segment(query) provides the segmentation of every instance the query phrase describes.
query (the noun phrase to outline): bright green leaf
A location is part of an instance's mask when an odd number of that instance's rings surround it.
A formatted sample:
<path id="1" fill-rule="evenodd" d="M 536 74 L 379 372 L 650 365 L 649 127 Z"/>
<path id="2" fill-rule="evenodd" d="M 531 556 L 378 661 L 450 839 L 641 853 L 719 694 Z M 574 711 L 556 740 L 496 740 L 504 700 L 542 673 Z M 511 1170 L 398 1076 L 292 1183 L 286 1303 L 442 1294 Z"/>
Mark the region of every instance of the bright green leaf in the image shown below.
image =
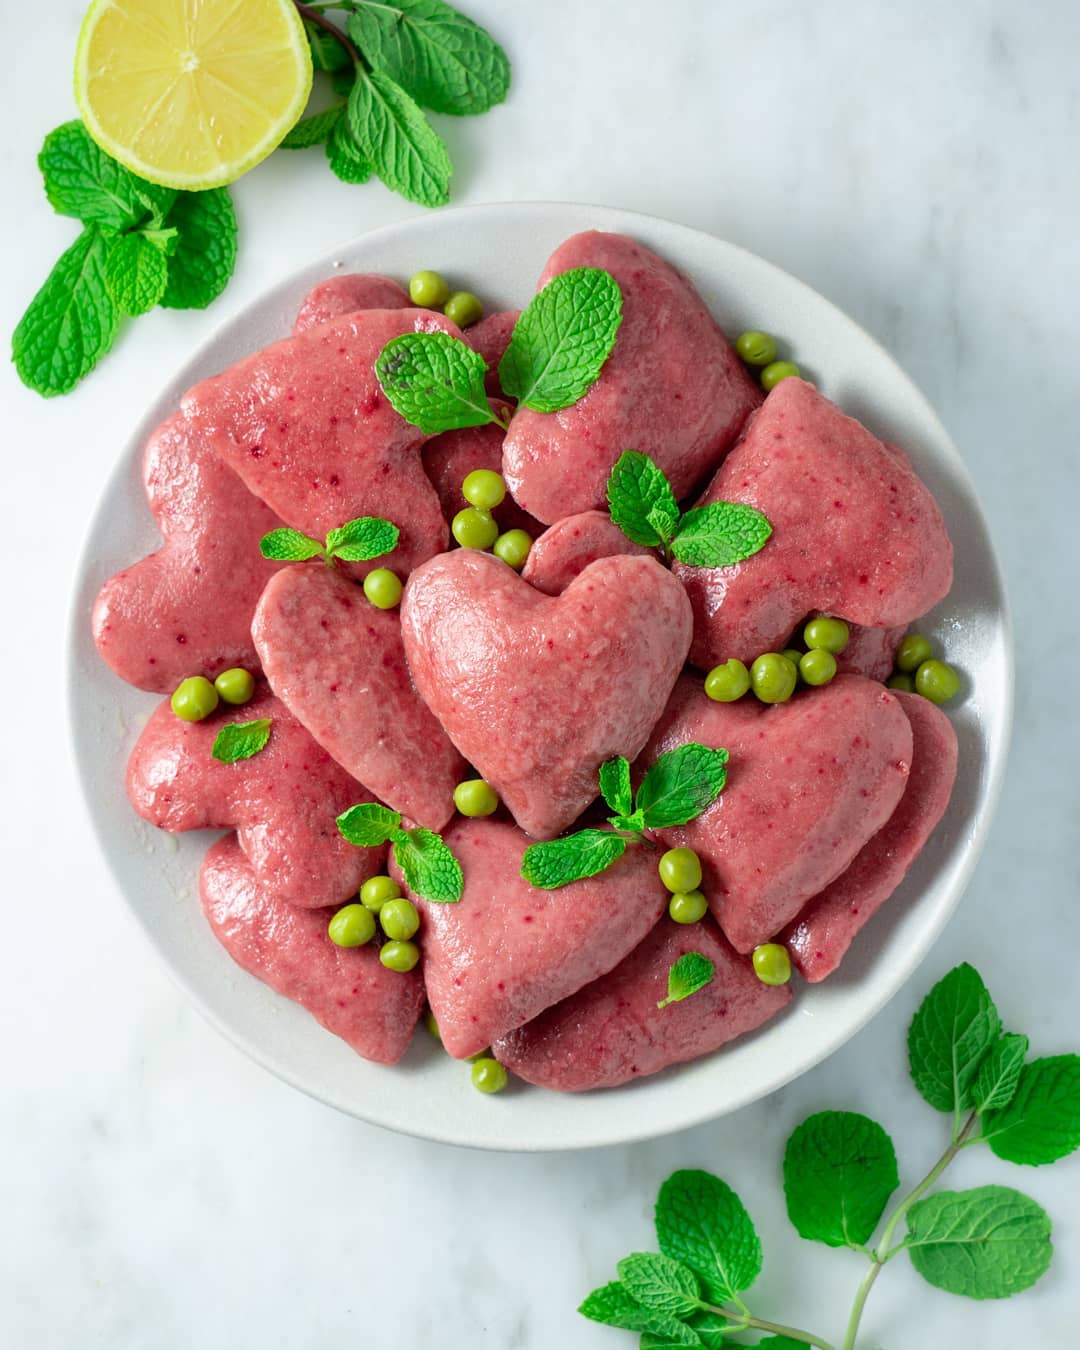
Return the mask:
<path id="1" fill-rule="evenodd" d="M 654 1213 L 660 1250 L 666 1255 L 690 1268 L 701 1280 L 707 1301 L 719 1305 L 733 1302 L 736 1295 L 750 1287 L 760 1273 L 762 1263 L 761 1246 L 750 1217 L 735 1192 L 721 1180 L 702 1170 L 679 1170 L 662 1184 Z"/>
<path id="2" fill-rule="evenodd" d="M 990 995 L 977 971 L 966 962 L 950 971 L 928 994 L 915 1014 L 908 1035 L 909 1065 L 916 1087 L 931 1106 L 940 1111 L 954 1113 L 970 1108 L 973 1103 L 973 1086 L 984 1058 L 1000 1034 L 1000 1019 Z"/>
<path id="3" fill-rule="evenodd" d="M 915 1269 L 931 1284 L 946 1291 L 974 1299 L 1005 1298 L 1033 1286 L 1050 1266 L 1052 1255 L 1050 1218 L 1035 1201 L 1010 1188 L 991 1185 L 963 1192 L 938 1192 L 914 1204 L 907 1215 L 908 1237 L 905 1244 Z"/>
<path id="4" fill-rule="evenodd" d="M 869 1243 L 887 1202 L 899 1183 L 896 1155 L 891 1139 L 879 1124 L 858 1113 L 827 1111 L 813 1115 L 796 1128 L 787 1143 L 783 1167 L 787 1210 L 792 1223 L 802 1237 L 832 1246 L 859 1247 Z"/>
<path id="5" fill-rule="evenodd" d="M 982 1120 L 983 1135 L 996 1155 L 1006 1161 L 1035 1166 L 1054 1162 L 1080 1148 L 1080 1056 L 1068 1054 L 1034 1060 L 1021 1070 L 1015 1094 L 1006 1106 L 998 1110 L 987 1111 Z"/>

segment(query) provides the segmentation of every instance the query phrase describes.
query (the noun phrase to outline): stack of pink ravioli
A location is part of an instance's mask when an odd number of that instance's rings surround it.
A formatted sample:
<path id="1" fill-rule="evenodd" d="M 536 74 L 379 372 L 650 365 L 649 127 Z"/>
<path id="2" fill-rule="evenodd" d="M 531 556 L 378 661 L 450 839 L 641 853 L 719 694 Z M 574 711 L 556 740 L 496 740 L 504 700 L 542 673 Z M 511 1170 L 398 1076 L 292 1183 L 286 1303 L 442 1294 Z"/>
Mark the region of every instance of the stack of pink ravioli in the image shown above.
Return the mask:
<path id="1" fill-rule="evenodd" d="M 304 1008 L 366 1058 L 391 1065 L 403 1056 L 427 1000 L 449 1054 L 463 1059 L 489 1047 L 521 1079 L 563 1092 L 615 1086 L 711 1052 L 779 1015 L 794 993 L 759 982 L 749 955 L 762 942 L 783 942 L 806 981 L 831 975 L 864 925 L 895 891 L 945 812 L 957 770 L 956 734 L 934 704 L 883 686 L 899 636 L 949 591 L 952 551 L 938 507 L 908 461 L 798 378 L 784 380 L 764 399 L 689 281 L 637 242 L 591 231 L 564 242 L 547 263 L 540 284 L 575 266 L 606 268 L 623 291 L 623 326 L 598 380 L 577 404 L 552 415 L 516 409 L 508 424 L 425 437 L 390 406 L 373 371 L 381 347 L 401 333 L 459 331 L 441 315 L 413 308 L 399 284 L 383 276 L 339 276 L 315 288 L 302 305 L 292 334 L 190 390 L 146 447 L 146 496 L 165 539 L 160 550 L 105 583 L 93 613 L 94 634 L 103 658 L 130 684 L 166 695 L 185 677 L 242 665 L 258 676 L 257 694 L 236 720 L 272 719 L 270 742 L 253 758 L 223 764 L 209 754 L 219 722 L 184 723 L 162 701 L 136 744 L 128 769 L 128 795 L 140 815 L 165 830 L 233 830 L 208 850 L 201 877 L 203 908 L 217 938 L 243 968 Z M 671 922 L 652 847 L 632 847 L 603 874 L 546 892 L 520 876 L 523 849 L 595 819 L 599 766 L 613 755 L 629 759 L 637 782 L 661 753 L 691 740 L 730 751 L 727 787 L 690 825 L 658 832 L 653 845 L 692 847 L 701 858 L 710 913 L 696 925 Z M 337 948 L 326 933 L 333 910 L 389 865 L 385 848 L 356 849 L 340 837 L 335 817 L 355 802 L 380 802 L 443 838 L 463 867 L 462 900 L 442 905 L 419 898 L 421 964 L 406 976 L 382 968 L 376 946 Z M 624 449 L 654 457 L 684 502 L 744 501 L 767 515 L 774 533 L 760 553 L 730 568 L 687 568 L 627 540 L 604 511 L 606 477 Z M 801 622 L 820 612 L 847 620 L 852 634 L 836 680 L 777 706 L 706 698 L 701 673 L 722 661 L 781 649 Z M 496 512 L 501 529 L 524 528 L 535 540 L 521 576 L 490 554 L 448 547 L 463 478 L 475 468 L 502 470 L 512 494 Z M 365 514 L 394 521 L 399 545 L 377 564 L 269 563 L 259 553 L 260 536 L 284 524 L 314 537 Z M 713 962 L 714 980 L 687 1000 L 660 1009 L 672 963 L 692 951 Z M 488 363 L 490 393 L 516 314 L 493 315 L 464 334 Z M 455 817 L 454 785 L 480 775 L 497 790 L 502 807 L 489 819 Z M 373 609 L 358 582 L 374 566 L 391 566 L 407 582 L 400 610 Z"/>

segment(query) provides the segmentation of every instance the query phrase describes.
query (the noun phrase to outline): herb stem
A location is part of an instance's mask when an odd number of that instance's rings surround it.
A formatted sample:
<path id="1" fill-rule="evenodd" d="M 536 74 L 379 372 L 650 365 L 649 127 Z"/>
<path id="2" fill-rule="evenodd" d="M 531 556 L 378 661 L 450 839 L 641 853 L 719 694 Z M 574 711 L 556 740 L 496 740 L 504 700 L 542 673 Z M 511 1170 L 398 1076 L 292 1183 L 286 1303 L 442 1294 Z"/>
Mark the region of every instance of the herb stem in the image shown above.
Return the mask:
<path id="1" fill-rule="evenodd" d="M 332 4 L 328 5 L 301 3 L 301 0 L 292 0 L 300 16 L 329 34 L 342 46 L 356 66 L 363 70 L 368 70 L 366 61 L 358 49 L 344 32 L 328 19 L 322 11 L 326 8 L 342 8 L 341 4 Z"/>
<path id="2" fill-rule="evenodd" d="M 738 1311 L 702 1302 L 701 1309 L 720 1316 L 737 1325 L 737 1330 L 733 1334 L 752 1329 L 764 1331 L 824 1350 L 835 1350 L 831 1343 L 814 1333 L 769 1321 L 752 1316 L 741 1299 L 736 1295 L 733 1300 L 738 1304 Z"/>

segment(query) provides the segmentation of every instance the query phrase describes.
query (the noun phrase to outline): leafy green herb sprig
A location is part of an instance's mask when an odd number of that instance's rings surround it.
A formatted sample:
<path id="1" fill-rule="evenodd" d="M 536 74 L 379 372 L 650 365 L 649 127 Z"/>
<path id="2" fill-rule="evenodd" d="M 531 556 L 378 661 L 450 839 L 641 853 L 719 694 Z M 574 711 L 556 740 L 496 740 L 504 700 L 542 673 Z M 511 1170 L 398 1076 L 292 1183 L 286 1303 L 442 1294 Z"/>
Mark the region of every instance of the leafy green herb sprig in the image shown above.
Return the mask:
<path id="1" fill-rule="evenodd" d="M 745 560 L 763 549 L 773 530 L 765 515 L 744 503 L 716 502 L 681 513 L 672 488 L 661 468 L 648 456 L 633 450 L 622 453 L 612 470 L 606 487 L 611 519 L 630 540 L 645 547 L 662 547 L 666 557 L 697 568 L 727 566 Z"/>
<path id="2" fill-rule="evenodd" d="M 321 556 L 328 563 L 335 559 L 345 562 L 367 561 L 392 552 L 398 542 L 400 529 L 389 521 L 379 517 L 359 517 L 329 531 L 324 544 L 290 527 L 280 527 L 265 534 L 260 541 L 260 553 L 269 560 L 298 562 Z"/>
<path id="3" fill-rule="evenodd" d="M 337 817 L 338 830 L 346 841 L 358 847 L 376 847 L 388 842 L 392 844 L 395 860 L 402 871 L 410 890 L 424 899 L 439 903 L 457 903 L 463 894 L 463 876 L 460 863 L 438 833 L 419 827 L 409 829 L 403 828 L 401 814 L 378 803 L 362 803 L 353 806 Z"/>
<path id="4" fill-rule="evenodd" d="M 631 791 L 630 764 L 623 756 L 612 757 L 599 767 L 600 793 L 614 814 L 608 819 L 613 830 L 585 829 L 552 841 L 529 845 L 522 856 L 521 875 L 535 887 L 550 890 L 599 874 L 624 855 L 628 845 L 645 841 L 644 831 L 680 826 L 694 819 L 716 800 L 726 783 L 728 751 L 690 742 L 660 755 L 647 772 L 634 796 Z"/>
<path id="5" fill-rule="evenodd" d="M 671 1350 L 683 1346 L 722 1350 L 735 1334 L 754 1331 L 769 1333 L 755 1344 L 773 1350 L 855 1350 L 866 1299 L 883 1269 L 904 1251 L 922 1278 L 940 1290 L 979 1300 L 1008 1297 L 1035 1285 L 1052 1262 L 1051 1219 L 1035 1201 L 1010 1187 L 992 1184 L 958 1192 L 934 1189 L 958 1153 L 984 1143 L 1002 1160 L 1034 1166 L 1052 1163 L 1080 1148 L 1080 1056 L 1070 1054 L 1027 1060 L 1027 1037 L 1002 1032 L 1000 1016 L 979 974 L 967 963 L 954 969 L 931 990 L 914 1017 L 908 1036 L 909 1068 L 916 1087 L 930 1105 L 951 1118 L 950 1143 L 922 1181 L 884 1217 L 899 1180 L 895 1148 L 884 1128 L 863 1114 L 825 1110 L 806 1119 L 789 1137 L 782 1166 L 788 1216 L 801 1238 L 860 1252 L 869 1261 L 840 1341 L 757 1316 L 744 1297 L 762 1269 L 761 1241 L 741 1200 L 725 1182 L 703 1170 L 678 1170 L 660 1187 L 654 1220 L 660 1253 L 635 1253 L 617 1264 L 618 1279 L 590 1293 L 578 1311 L 592 1320 L 641 1333 L 640 1350 Z"/>
<path id="6" fill-rule="evenodd" d="M 622 296 L 616 280 L 603 269 L 580 267 L 558 275 L 533 297 L 516 321 L 509 344 L 499 364 L 499 379 L 504 392 L 521 406 L 549 414 L 576 403 L 597 379 L 613 348 L 622 319 Z M 390 403 L 404 419 L 428 435 L 461 428 L 495 423 L 505 428 L 509 423 L 490 402 L 484 386 L 486 363 L 467 343 L 443 333 L 408 333 L 388 341 L 375 363 L 376 376 Z"/>

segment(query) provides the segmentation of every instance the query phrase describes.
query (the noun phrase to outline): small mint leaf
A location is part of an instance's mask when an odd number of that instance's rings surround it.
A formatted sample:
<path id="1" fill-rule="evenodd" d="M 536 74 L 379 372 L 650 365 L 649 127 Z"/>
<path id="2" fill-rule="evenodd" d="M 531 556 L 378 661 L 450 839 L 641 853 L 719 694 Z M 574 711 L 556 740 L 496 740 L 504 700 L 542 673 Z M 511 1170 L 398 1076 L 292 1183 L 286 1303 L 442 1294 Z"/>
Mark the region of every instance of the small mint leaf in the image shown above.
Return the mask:
<path id="1" fill-rule="evenodd" d="M 608 823 L 616 830 L 640 834 L 645 827 L 644 818 L 642 811 L 635 811 L 628 815 L 617 815 L 610 817 Z"/>
<path id="2" fill-rule="evenodd" d="M 983 1061 L 973 1088 L 973 1102 L 980 1116 L 989 1110 L 1000 1109 L 1008 1105 L 1015 1095 L 1029 1046 L 1028 1038 L 1022 1035 L 1008 1034 L 1002 1036 Z"/>
<path id="3" fill-rule="evenodd" d="M 621 756 L 615 756 L 605 761 L 600 765 L 599 774 L 600 791 L 605 801 L 612 811 L 622 815 L 628 815 L 633 808 L 629 761 Z"/>
<path id="4" fill-rule="evenodd" d="M 638 788 L 635 803 L 647 829 L 663 829 L 685 824 L 697 817 L 715 801 L 726 784 L 728 751 L 722 748 L 715 749 L 691 742 L 660 755 L 648 771 Z"/>
<path id="5" fill-rule="evenodd" d="M 1019 1164 L 1037 1166 L 1054 1162 L 1080 1148 L 1080 1055 L 1067 1054 L 1037 1059 L 1022 1068 L 1013 1098 L 1001 1109 L 986 1112 L 982 1119 L 982 1132 L 992 1151 L 1001 1159 Z"/>
<path id="6" fill-rule="evenodd" d="M 105 280 L 110 296 L 121 312 L 133 317 L 145 313 L 159 303 L 166 288 L 169 262 L 166 253 L 139 233 L 129 233 L 113 237 L 108 244 L 105 265 Z"/>
<path id="7" fill-rule="evenodd" d="M 289 527 L 282 527 L 266 533 L 260 540 L 260 552 L 264 558 L 277 561 L 303 561 L 322 554 L 325 550 L 319 542 Z"/>
<path id="8" fill-rule="evenodd" d="M 610 473 L 607 485 L 607 497 L 612 522 L 632 541 L 644 547 L 656 547 L 667 543 L 678 525 L 679 509 L 670 484 L 663 472 L 649 456 L 630 450 L 622 453 Z"/>
<path id="9" fill-rule="evenodd" d="M 326 154 L 331 170 L 341 181 L 354 185 L 361 185 L 369 181 L 373 172 L 371 164 L 361 150 L 352 133 L 347 117 L 343 116 L 337 120 L 325 145 Z"/>
<path id="10" fill-rule="evenodd" d="M 624 854 L 628 841 L 616 834 L 595 829 L 586 829 L 560 839 L 529 845 L 523 853 L 520 873 L 532 886 L 547 890 L 557 889 L 574 881 L 596 875 L 605 870 Z"/>
<path id="11" fill-rule="evenodd" d="M 754 555 L 762 549 L 772 533 L 772 527 L 764 515 L 753 507 L 740 503 L 717 502 L 692 509 L 684 514 L 671 541 L 671 552 L 677 560 L 687 565 L 699 567 L 718 567 L 734 565 Z"/>
<path id="12" fill-rule="evenodd" d="M 338 122 L 344 114 L 344 104 L 338 104 L 303 118 L 294 125 L 280 143 L 278 148 L 289 149 L 302 149 L 327 143 Z"/>
<path id="13" fill-rule="evenodd" d="M 591 1292 L 579 1307 L 578 1312 L 585 1317 L 599 1323 L 631 1331 L 652 1332 L 665 1337 L 673 1345 L 700 1345 L 699 1339 L 693 1331 L 671 1315 L 644 1307 L 633 1298 L 621 1281 L 615 1281 Z"/>
<path id="14" fill-rule="evenodd" d="M 398 837 L 401 830 L 401 814 L 378 803 L 361 803 L 347 809 L 336 820 L 339 832 L 346 841 L 358 847 L 376 847 Z"/>
<path id="15" fill-rule="evenodd" d="M 620 1261 L 617 1266 L 619 1278 L 631 1297 L 643 1307 L 671 1315 L 681 1322 L 701 1309 L 699 1280 L 691 1270 L 680 1262 L 664 1255 L 653 1253 L 634 1253 Z"/>
<path id="16" fill-rule="evenodd" d="M 375 517 L 361 517 L 350 521 L 341 527 L 330 530 L 326 537 L 326 554 L 348 562 L 367 561 L 389 553 L 396 547 L 399 537 L 398 527 L 386 519 Z"/>
<path id="17" fill-rule="evenodd" d="M 165 227 L 178 230 L 177 244 L 170 258 L 167 287 L 160 303 L 166 308 L 203 309 L 221 294 L 233 273 L 237 255 L 237 222 L 229 193 L 225 186 L 196 192 L 180 192 L 164 220 Z"/>
<path id="18" fill-rule="evenodd" d="M 403 873 L 410 891 L 423 899 L 438 903 L 455 903 L 461 900 L 463 889 L 463 874 L 459 861 L 437 833 L 423 828 L 415 828 L 403 832 L 406 837 L 394 836 L 394 858 Z"/>
<path id="19" fill-rule="evenodd" d="M 212 757 L 220 762 L 229 764 L 248 759 L 262 751 L 268 743 L 271 734 L 272 718 L 263 718 L 244 723 L 236 723 L 223 726 L 217 733 L 211 751 Z"/>
<path id="20" fill-rule="evenodd" d="M 498 420 L 488 400 L 484 384 L 486 365 L 482 357 L 464 342 L 445 333 L 408 333 L 393 339 L 383 348 L 375 362 L 375 371 L 381 387 L 394 408 L 404 419 L 428 436 L 454 429 L 481 425 Z"/>
<path id="21" fill-rule="evenodd" d="M 668 980 L 668 992 L 666 997 L 657 1003 L 657 1008 L 662 1009 L 673 1003 L 679 1002 L 689 997 L 712 982 L 715 974 L 715 964 L 701 953 L 689 952 L 680 957 L 670 968 Z"/>

